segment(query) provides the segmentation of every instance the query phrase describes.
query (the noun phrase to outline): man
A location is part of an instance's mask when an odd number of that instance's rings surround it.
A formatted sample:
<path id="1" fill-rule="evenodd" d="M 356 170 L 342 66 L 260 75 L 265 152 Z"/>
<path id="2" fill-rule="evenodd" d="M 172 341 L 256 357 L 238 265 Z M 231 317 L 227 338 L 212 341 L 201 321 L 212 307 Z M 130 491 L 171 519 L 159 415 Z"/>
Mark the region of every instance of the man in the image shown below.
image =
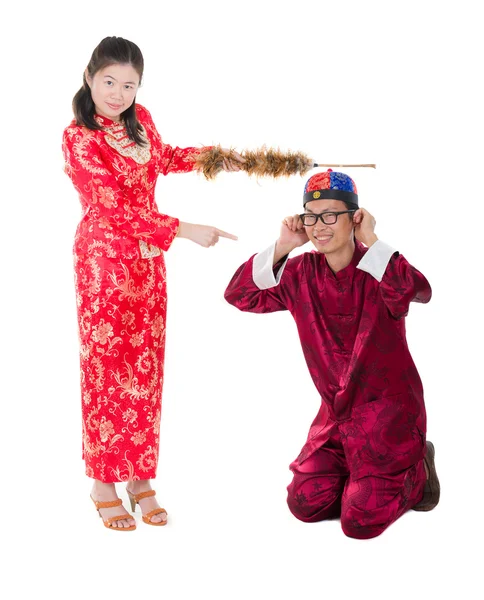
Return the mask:
<path id="1" fill-rule="evenodd" d="M 321 407 L 310 429 L 307 441 L 298 457 L 290 466 L 294 476 L 288 488 L 288 505 L 294 516 L 307 523 L 340 516 L 344 534 L 364 540 L 377 536 L 408 509 L 429 511 L 439 502 L 440 488 L 435 468 L 433 444 L 426 442 L 426 415 L 421 381 L 407 346 L 404 321 L 411 301 L 427 303 L 431 296 L 430 286 L 425 277 L 392 248 L 378 239 L 374 232 L 375 220 L 367 210 L 359 208 L 356 186 L 349 176 L 329 170 L 310 177 L 304 189 L 304 214 L 284 219 L 277 242 L 241 266 L 235 274 L 225 293 L 226 300 L 241 310 L 259 313 L 289 310 L 295 319 L 308 368 L 322 399 Z M 290 251 L 312 241 L 317 250 L 288 259 Z"/>

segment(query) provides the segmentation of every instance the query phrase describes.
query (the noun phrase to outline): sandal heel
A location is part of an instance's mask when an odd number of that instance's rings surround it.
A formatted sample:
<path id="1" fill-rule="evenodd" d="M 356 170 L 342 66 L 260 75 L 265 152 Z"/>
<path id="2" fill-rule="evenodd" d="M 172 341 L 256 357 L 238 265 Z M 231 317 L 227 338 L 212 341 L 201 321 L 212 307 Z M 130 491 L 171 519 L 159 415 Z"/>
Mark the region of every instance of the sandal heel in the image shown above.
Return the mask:
<path id="1" fill-rule="evenodd" d="M 140 500 L 145 498 L 154 496 L 157 493 L 153 490 L 151 490 L 137 494 L 134 494 L 128 490 L 126 490 L 131 504 L 131 508 L 133 513 L 135 512 L 136 504 L 139 504 Z M 146 514 L 142 514 L 142 520 L 147 524 L 155 526 L 163 526 L 167 524 L 167 520 L 166 519 L 160 522 L 154 522 L 151 520 L 153 516 L 164 513 L 167 514 L 165 509 L 161 508 L 158 508 L 153 510 Z"/>
<path id="2" fill-rule="evenodd" d="M 131 509 L 131 510 L 134 514 L 136 507 L 136 503 L 137 505 L 136 499 L 133 495 L 132 493 L 128 492 L 128 496 L 130 501 Z"/>

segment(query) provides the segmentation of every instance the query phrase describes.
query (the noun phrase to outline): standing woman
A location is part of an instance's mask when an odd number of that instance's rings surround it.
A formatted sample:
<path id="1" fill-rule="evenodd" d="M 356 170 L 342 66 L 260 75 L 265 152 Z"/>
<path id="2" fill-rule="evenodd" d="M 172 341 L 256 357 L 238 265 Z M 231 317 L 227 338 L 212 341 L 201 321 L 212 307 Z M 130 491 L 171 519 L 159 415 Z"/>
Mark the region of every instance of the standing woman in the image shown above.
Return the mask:
<path id="1" fill-rule="evenodd" d="M 158 456 L 165 339 L 166 295 L 166 273 L 163 253 L 169 249 L 175 237 L 184 237 L 204 247 L 212 246 L 222 237 L 237 238 L 214 227 L 187 223 L 159 212 L 153 197 L 158 174 L 185 173 L 193 170 L 195 158 L 200 150 L 195 148 L 173 148 L 163 142 L 148 111 L 134 101 L 143 73 L 143 57 L 137 45 L 120 37 L 107 37 L 97 46 L 85 71 L 83 85 L 73 99 L 74 121 L 64 130 L 63 147 L 66 170 L 80 196 L 83 215 L 76 232 L 74 250 L 77 302 L 80 343 L 83 432 L 83 453 L 87 475 L 94 479 L 91 497 L 106 527 L 124 531 L 135 530 L 135 521 L 124 508 L 116 493 L 115 482 L 125 481 L 133 510 L 139 502 L 144 522 L 153 525 L 166 525 L 166 511 L 157 504 L 150 482 L 156 475 Z M 237 154 L 236 159 L 225 163 L 225 171 L 237 171 Z"/>

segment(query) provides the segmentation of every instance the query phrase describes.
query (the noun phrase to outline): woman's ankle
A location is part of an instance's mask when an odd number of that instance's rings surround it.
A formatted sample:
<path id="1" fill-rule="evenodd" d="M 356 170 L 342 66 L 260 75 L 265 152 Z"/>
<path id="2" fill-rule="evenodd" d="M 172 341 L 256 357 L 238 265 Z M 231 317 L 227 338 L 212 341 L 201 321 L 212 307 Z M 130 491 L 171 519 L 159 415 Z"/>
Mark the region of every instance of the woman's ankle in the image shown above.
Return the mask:
<path id="1" fill-rule="evenodd" d="M 114 483 L 105 483 L 98 480 L 94 480 L 93 483 L 92 492 L 98 496 L 103 496 L 107 495 L 109 496 L 116 495 L 116 489 Z"/>
<path id="2" fill-rule="evenodd" d="M 143 491 L 146 491 L 151 489 L 151 480 L 130 480 L 127 484 L 127 489 L 132 492 L 135 493 L 139 493 Z"/>

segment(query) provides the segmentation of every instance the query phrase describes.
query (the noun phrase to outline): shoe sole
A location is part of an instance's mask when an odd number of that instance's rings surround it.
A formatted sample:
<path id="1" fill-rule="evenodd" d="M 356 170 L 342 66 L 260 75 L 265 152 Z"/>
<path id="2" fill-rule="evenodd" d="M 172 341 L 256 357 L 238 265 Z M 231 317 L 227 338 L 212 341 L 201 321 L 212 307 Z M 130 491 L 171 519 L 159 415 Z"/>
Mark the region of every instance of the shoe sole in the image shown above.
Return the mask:
<path id="1" fill-rule="evenodd" d="M 427 442 L 427 451 L 424 459 L 427 465 L 429 472 L 429 477 L 425 484 L 423 497 L 421 501 L 413 507 L 413 510 L 418 511 L 430 511 L 439 503 L 440 497 L 440 485 L 435 466 L 435 449 L 432 442 Z"/>

